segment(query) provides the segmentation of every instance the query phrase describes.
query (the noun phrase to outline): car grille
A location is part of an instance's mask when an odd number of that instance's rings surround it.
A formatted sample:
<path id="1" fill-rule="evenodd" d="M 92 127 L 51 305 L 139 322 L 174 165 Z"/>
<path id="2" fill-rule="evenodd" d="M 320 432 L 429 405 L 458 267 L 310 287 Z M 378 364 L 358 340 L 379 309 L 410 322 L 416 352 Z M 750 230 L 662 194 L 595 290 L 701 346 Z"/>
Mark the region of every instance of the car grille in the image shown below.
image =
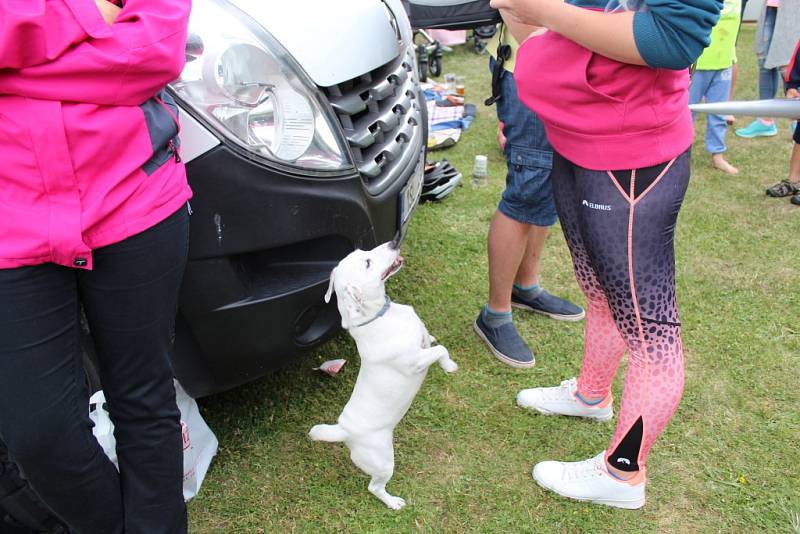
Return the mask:
<path id="1" fill-rule="evenodd" d="M 340 121 L 358 169 L 368 185 L 370 192 L 377 194 L 393 183 L 408 166 L 411 159 L 418 155 L 418 151 L 407 149 L 417 143 L 422 131 L 420 97 L 416 90 L 416 75 L 413 52 L 409 49 L 394 61 L 356 78 L 323 89 Z"/>

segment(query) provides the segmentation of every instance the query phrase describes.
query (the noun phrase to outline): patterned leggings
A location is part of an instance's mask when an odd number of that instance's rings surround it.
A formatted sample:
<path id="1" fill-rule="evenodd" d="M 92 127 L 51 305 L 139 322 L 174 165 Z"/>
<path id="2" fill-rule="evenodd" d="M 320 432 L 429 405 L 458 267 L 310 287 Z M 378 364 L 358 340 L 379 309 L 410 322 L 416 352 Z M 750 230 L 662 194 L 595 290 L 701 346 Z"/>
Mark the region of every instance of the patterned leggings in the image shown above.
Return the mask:
<path id="1" fill-rule="evenodd" d="M 629 171 L 593 171 L 576 166 L 556 153 L 554 158 L 552 176 L 555 199 L 562 228 L 572 256 L 577 279 L 588 301 L 583 365 L 578 382 L 578 393 L 584 397 L 603 397 L 609 394 L 613 379 L 625 351 L 629 350 L 629 360 L 616 432 L 607 451 L 608 463 L 623 471 L 636 471 L 643 468 L 650 449 L 674 413 L 682 395 L 684 380 L 683 351 L 675 294 L 674 230 L 679 210 L 688 185 L 691 158 L 688 150 L 674 160 L 652 167 Z"/>

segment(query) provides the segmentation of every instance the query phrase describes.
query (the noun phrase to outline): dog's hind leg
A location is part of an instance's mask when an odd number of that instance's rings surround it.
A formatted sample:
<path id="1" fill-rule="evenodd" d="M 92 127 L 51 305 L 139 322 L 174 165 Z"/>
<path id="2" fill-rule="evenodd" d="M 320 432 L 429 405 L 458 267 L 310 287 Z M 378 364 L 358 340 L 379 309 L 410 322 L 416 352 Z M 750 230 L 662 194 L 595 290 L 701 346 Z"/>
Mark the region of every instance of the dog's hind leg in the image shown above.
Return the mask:
<path id="1" fill-rule="evenodd" d="M 360 469 L 372 477 L 367 489 L 391 509 L 398 510 L 405 506 L 406 502 L 402 498 L 390 495 L 386 490 L 386 485 L 393 475 L 394 463 L 394 455 L 391 432 L 382 433 L 378 436 L 371 436 L 369 440 L 347 443 L 351 450 L 351 459 Z"/>
<path id="2" fill-rule="evenodd" d="M 339 425 L 331 425 L 319 424 L 312 427 L 308 434 L 310 439 L 314 441 L 335 442 L 343 442 L 348 437 L 348 433 Z"/>
<path id="3" fill-rule="evenodd" d="M 390 495 L 385 488 L 386 484 L 391 477 L 391 473 L 388 477 L 378 476 L 373 476 L 368 486 L 368 490 L 379 499 L 386 504 L 386 506 L 394 510 L 399 510 L 407 504 L 404 499 L 400 497 Z"/>

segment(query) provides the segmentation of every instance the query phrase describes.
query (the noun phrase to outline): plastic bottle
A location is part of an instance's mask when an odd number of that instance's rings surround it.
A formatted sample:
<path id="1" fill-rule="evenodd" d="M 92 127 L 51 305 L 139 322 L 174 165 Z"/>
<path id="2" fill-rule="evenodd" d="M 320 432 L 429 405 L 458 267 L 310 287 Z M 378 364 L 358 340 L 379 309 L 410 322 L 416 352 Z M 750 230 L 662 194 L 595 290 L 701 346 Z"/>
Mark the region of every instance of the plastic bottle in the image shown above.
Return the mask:
<path id="1" fill-rule="evenodd" d="M 488 163 L 487 156 L 483 155 L 476 155 L 472 174 L 471 183 L 473 188 L 483 187 L 487 185 L 488 171 Z"/>
<path id="2" fill-rule="evenodd" d="M 453 94 L 456 92 L 456 75 L 453 73 L 448 73 L 444 75 L 445 85 L 446 89 L 448 93 Z"/>

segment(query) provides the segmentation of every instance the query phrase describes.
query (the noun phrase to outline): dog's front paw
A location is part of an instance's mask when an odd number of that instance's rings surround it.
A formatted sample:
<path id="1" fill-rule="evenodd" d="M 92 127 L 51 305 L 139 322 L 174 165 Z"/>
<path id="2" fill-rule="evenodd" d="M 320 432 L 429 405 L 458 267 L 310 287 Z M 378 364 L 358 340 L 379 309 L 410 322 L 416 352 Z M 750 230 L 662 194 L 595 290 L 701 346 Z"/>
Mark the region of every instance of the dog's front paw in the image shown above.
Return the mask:
<path id="1" fill-rule="evenodd" d="M 383 501 L 388 508 L 395 510 L 399 510 L 406 506 L 406 502 L 403 498 L 399 497 L 391 496 L 387 496 Z"/>
<path id="2" fill-rule="evenodd" d="M 453 360 L 448 358 L 448 359 L 444 360 L 440 362 L 440 366 L 444 371 L 445 373 L 450 374 L 455 373 L 458 369 L 458 365 Z"/>

